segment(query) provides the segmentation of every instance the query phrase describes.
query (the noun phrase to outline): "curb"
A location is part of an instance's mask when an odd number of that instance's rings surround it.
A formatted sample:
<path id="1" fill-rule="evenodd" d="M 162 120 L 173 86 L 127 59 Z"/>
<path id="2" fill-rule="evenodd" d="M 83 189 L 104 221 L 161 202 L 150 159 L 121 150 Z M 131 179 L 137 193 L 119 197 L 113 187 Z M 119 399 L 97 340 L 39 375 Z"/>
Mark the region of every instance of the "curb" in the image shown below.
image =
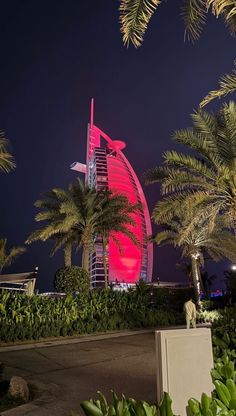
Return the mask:
<path id="1" fill-rule="evenodd" d="M 178 326 L 158 327 L 145 329 L 124 331 L 119 331 L 107 333 L 86 335 L 81 335 L 76 337 L 63 339 L 55 339 L 35 342 L 31 342 L 22 344 L 4 346 L 0 346 L 0 353 L 7 352 L 34 349 L 65 345 L 81 343 L 101 340 L 106 339 L 110 339 L 147 333 L 151 333 L 155 331 L 160 330 L 184 329 L 187 327 L 184 325 L 180 325 Z M 203 323 L 205 324 L 198 324 L 197 327 L 211 327 L 211 325 Z"/>

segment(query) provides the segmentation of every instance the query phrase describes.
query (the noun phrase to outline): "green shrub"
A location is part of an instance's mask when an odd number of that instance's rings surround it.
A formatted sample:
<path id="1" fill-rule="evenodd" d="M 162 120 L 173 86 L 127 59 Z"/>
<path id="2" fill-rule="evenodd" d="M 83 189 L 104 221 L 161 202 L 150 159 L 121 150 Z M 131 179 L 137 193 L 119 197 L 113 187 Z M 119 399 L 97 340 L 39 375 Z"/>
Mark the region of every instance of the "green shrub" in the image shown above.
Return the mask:
<path id="1" fill-rule="evenodd" d="M 144 416 L 157 416 L 158 414 L 157 405 L 151 405 L 144 401 L 137 401 L 132 398 L 127 399 L 124 395 L 119 399 L 116 394 L 112 390 L 112 402 L 108 404 L 108 402 L 104 395 L 100 392 L 98 392 L 99 399 L 95 400 L 92 399 L 81 402 L 81 406 L 86 416 L 133 416 L 137 415 Z M 171 401 L 168 395 L 165 395 L 163 409 L 166 404 L 166 399 Z M 76 416 L 78 414 L 73 412 L 72 415 Z M 168 416 L 173 416 L 170 414 L 169 412 Z M 167 416 L 167 414 L 164 415 Z"/>
<path id="2" fill-rule="evenodd" d="M 225 353 L 230 359 L 235 360 L 236 356 L 236 319 L 235 321 L 236 313 L 236 307 L 229 307 L 220 311 L 220 316 L 219 320 L 214 322 L 212 328 L 212 332 L 213 350 L 215 359 L 220 359 L 225 356 Z"/>
<path id="3" fill-rule="evenodd" d="M 169 416 L 173 416 L 172 405 L 172 401 L 168 393 L 164 393 L 162 401 L 159 405 L 151 405 L 145 401 L 137 401 L 132 398 L 127 398 L 122 394 L 122 398 L 118 398 L 116 394 L 112 391 L 112 401 L 109 403 L 105 396 L 102 393 L 98 392 L 99 399 L 95 400 L 92 399 L 81 402 L 81 406 L 86 416 Z M 228 379 L 224 382 L 217 380 L 213 380 L 215 389 L 211 397 L 202 392 L 201 401 L 192 398 L 188 399 L 187 414 L 191 416 L 236 416 L 236 387 L 234 379 Z M 78 416 L 78 414 L 73 412 L 72 416 Z"/>
<path id="4" fill-rule="evenodd" d="M 191 416 L 236 416 L 236 398 L 235 369 L 234 364 L 228 361 L 224 366 L 220 366 L 218 372 L 215 368 L 211 373 L 213 382 L 215 388 L 210 398 L 206 393 L 202 393 L 201 402 L 193 398 L 188 399 L 187 414 Z M 169 416 L 173 416 L 172 405 L 172 401 L 168 393 L 164 393 L 161 403 L 158 405 L 151 405 L 145 401 L 137 401 L 131 397 L 127 399 L 123 394 L 120 399 L 112 390 L 112 401 L 109 403 L 106 398 L 102 393 L 98 392 L 98 399 L 96 400 L 91 399 L 82 402 L 81 406 L 86 416 Z M 77 415 L 75 412 L 73 416 Z"/>
<path id="5" fill-rule="evenodd" d="M 76 292 L 84 293 L 88 293 L 90 288 L 90 284 L 89 275 L 87 271 L 77 266 L 73 266 L 71 267 L 65 267 L 58 270 L 55 275 L 54 281 L 54 285 L 55 289 L 59 292 L 64 292 L 67 294 L 72 294 Z"/>
<path id="6" fill-rule="evenodd" d="M 184 319 L 183 314 L 174 310 L 168 310 L 154 306 L 150 306 L 145 296 L 134 290 L 129 292 L 115 292 L 111 290 L 99 290 L 86 293 L 80 293 L 75 296 L 68 295 L 62 298 L 53 298 L 37 296 L 28 297 L 25 294 L 5 292 L 0 292 L 0 340 L 3 342 L 11 342 L 27 340 L 36 340 L 42 338 L 63 336 L 111 330 L 132 329 L 146 327 L 157 327 L 172 325 L 182 324 Z"/>
<path id="7" fill-rule="evenodd" d="M 222 314 L 217 310 L 209 310 L 211 311 L 205 310 L 202 311 L 197 313 L 197 316 L 198 322 L 212 323 L 211 324 L 215 322 L 217 323 L 220 319 L 222 316 Z"/>

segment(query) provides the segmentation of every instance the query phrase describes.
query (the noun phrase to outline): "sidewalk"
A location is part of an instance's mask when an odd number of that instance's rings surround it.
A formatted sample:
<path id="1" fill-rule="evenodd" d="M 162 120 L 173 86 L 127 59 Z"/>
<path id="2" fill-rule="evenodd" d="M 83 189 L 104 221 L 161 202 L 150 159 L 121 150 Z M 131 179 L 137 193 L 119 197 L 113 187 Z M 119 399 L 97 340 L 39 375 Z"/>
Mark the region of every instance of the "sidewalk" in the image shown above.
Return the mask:
<path id="1" fill-rule="evenodd" d="M 76 336 L 68 337 L 54 338 L 37 341 L 28 341 L 16 343 L 8 344 L 4 345 L 4 344 L 0 345 L 0 353 L 4 352 L 13 351 L 25 350 L 39 348 L 47 348 L 51 346 L 56 346 L 74 344 L 87 342 L 92 341 L 108 339 L 123 337 L 147 333 L 151 333 L 157 330 L 183 329 L 187 327 L 184 325 L 180 325 L 178 326 L 154 328 L 132 330 L 110 331 L 102 333 L 80 335 Z M 207 327 L 212 326 L 207 324 L 197 324 L 197 327 Z"/>
<path id="2" fill-rule="evenodd" d="M 72 410 L 77 411 L 82 415 L 82 411 L 79 405 L 81 401 L 95 396 L 98 389 L 108 396 L 112 388 L 119 394 L 123 393 L 128 396 L 146 400 L 154 403 L 156 399 L 154 331 L 149 331 L 136 334 L 113 337 L 109 336 L 94 340 L 79 342 L 70 342 L 65 345 L 46 346 L 23 350 L 5 351 L 1 348 L 1 360 L 6 366 L 5 376 L 18 375 L 24 377 L 29 383 L 41 383 L 42 389 L 50 390 L 50 395 L 27 405 L 21 410 L 20 408 L 10 411 L 5 415 L 18 416 L 69 416 Z"/>
<path id="3" fill-rule="evenodd" d="M 11 346 L 0 348 L 0 359 L 5 365 L 5 377 L 9 378 L 14 375 L 22 376 L 30 383 L 38 386 L 42 393 L 39 399 L 28 404 L 4 413 L 5 416 L 70 416 L 72 410 L 76 411 L 83 415 L 80 405 L 81 401 L 91 398 L 95 398 L 98 389 L 109 396 L 111 388 L 119 395 L 124 394 L 130 397 L 155 403 L 156 399 L 155 352 L 155 346 L 154 329 L 134 331 L 123 331 L 103 334 L 80 336 L 75 338 Z M 163 329 L 177 329 L 172 327 Z"/>

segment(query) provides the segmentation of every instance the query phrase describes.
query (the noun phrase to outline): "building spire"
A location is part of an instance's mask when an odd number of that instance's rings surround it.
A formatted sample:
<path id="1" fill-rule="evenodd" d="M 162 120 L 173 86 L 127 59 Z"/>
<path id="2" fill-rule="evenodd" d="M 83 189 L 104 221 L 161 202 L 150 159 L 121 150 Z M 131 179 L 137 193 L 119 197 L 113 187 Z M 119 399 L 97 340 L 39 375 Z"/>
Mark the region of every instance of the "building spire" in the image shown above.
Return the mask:
<path id="1" fill-rule="evenodd" d="M 92 128 L 94 123 L 94 98 L 92 98 L 91 101 L 91 105 L 90 120 L 90 128 Z"/>

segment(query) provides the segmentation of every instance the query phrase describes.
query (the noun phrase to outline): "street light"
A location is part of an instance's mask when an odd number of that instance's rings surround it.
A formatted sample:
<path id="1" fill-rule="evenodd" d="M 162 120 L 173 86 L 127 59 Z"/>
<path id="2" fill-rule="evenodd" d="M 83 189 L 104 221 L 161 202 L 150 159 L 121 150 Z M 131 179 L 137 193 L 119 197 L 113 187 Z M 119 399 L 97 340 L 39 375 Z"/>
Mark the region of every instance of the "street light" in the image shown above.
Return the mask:
<path id="1" fill-rule="evenodd" d="M 235 264 L 231 266 L 231 270 L 236 271 L 236 265 Z"/>

